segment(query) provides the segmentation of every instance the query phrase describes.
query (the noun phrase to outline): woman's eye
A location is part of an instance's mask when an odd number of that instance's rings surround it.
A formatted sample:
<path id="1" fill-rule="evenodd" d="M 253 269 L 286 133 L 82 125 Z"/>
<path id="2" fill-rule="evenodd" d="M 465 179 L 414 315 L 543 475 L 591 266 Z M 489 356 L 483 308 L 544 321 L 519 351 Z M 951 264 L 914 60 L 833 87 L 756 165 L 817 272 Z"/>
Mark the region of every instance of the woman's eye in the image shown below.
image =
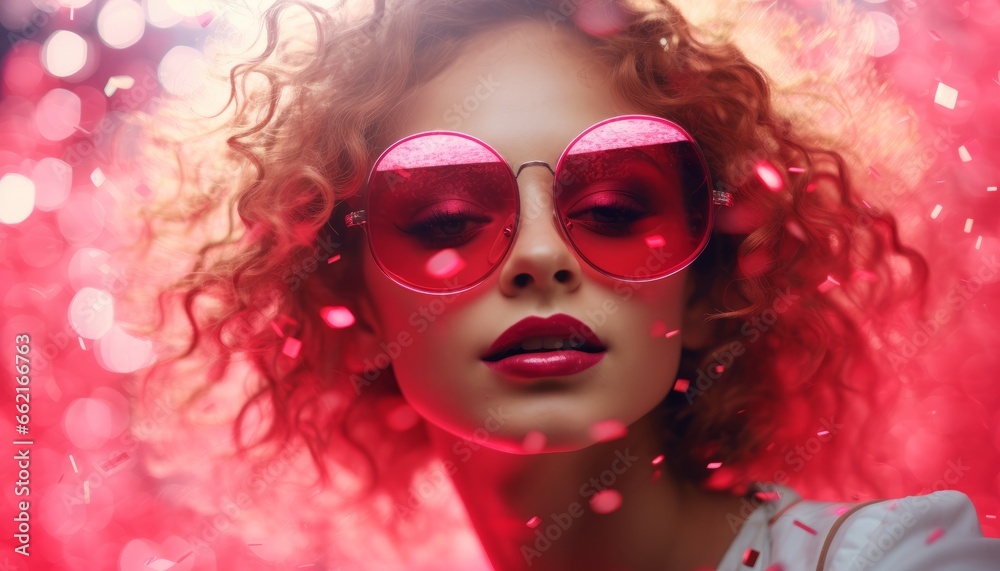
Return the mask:
<path id="1" fill-rule="evenodd" d="M 631 233 L 631 225 L 640 220 L 650 215 L 649 210 L 639 202 L 628 195 L 620 193 L 605 193 L 589 196 L 583 201 L 576 204 L 568 214 L 570 220 L 591 230 L 603 234 L 619 236 Z"/>
<path id="2" fill-rule="evenodd" d="M 475 233 L 491 221 L 490 217 L 472 209 L 450 207 L 423 214 L 418 217 L 401 230 L 420 239 L 427 240 L 441 240 L 466 238 Z"/>

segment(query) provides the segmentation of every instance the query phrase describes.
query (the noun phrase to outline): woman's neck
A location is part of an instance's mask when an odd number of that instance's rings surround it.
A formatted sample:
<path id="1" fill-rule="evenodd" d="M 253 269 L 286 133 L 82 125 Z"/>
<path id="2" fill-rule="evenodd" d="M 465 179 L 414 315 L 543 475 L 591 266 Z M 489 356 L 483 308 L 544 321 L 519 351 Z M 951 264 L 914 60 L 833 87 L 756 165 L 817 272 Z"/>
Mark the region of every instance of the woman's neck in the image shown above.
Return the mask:
<path id="1" fill-rule="evenodd" d="M 587 569 L 644 571 L 653 570 L 687 571 L 702 568 L 715 569 L 736 534 L 725 514 L 739 514 L 741 505 L 739 496 L 702 490 L 673 478 L 666 469 L 654 482 L 652 458 L 661 453 L 648 416 L 632 425 L 626 437 L 573 452 L 521 455 L 500 452 L 459 438 L 432 426 L 429 433 L 442 460 L 454 463 L 453 480 L 483 546 L 496 571 Z M 607 488 L 621 493 L 621 506 L 609 514 L 594 513 L 589 502 L 596 493 Z M 536 516 L 541 520 L 532 528 L 525 523 Z"/>

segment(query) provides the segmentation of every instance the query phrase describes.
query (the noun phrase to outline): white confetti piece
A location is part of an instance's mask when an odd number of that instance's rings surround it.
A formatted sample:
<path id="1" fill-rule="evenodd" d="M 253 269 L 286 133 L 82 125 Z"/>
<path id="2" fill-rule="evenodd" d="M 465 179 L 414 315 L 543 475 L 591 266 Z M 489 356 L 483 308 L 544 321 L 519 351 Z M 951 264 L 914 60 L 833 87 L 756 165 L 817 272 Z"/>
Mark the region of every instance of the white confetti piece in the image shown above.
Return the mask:
<path id="1" fill-rule="evenodd" d="M 939 82 L 935 93 L 934 100 L 935 103 L 949 109 L 954 109 L 957 102 L 958 92 L 956 89 L 947 85 L 942 82 Z"/>

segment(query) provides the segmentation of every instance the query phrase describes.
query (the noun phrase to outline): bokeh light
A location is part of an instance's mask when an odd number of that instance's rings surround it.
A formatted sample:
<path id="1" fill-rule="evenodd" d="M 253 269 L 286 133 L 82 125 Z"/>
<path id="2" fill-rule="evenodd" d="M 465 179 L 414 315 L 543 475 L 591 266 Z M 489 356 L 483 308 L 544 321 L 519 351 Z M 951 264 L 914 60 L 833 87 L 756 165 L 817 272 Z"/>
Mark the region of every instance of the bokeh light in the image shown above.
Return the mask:
<path id="1" fill-rule="evenodd" d="M 79 126 L 81 117 L 82 105 L 80 98 L 74 93 L 65 89 L 59 88 L 50 91 L 41 98 L 36 109 L 35 120 L 39 133 L 44 137 L 52 141 L 59 141 L 65 139 L 73 134 Z"/>
<path id="2" fill-rule="evenodd" d="M 0 223 L 9 224 L 17 224 L 28 218 L 35 206 L 35 184 L 28 178 L 20 174 L 10 173 L 0 178 Z"/>
<path id="3" fill-rule="evenodd" d="M 126 48 L 135 44 L 140 40 L 144 32 L 145 20 L 142 7 L 130 0 L 109 0 L 102 8 L 97 19 L 97 26 L 98 32 L 103 42 L 110 47 L 118 49 Z"/>
<path id="4" fill-rule="evenodd" d="M 51 75 L 58 77 L 69 77 L 83 69 L 87 61 L 88 49 L 88 43 L 84 38 L 73 32 L 66 30 L 58 30 L 51 35 L 43 45 L 42 54 L 42 61 L 45 68 Z"/>

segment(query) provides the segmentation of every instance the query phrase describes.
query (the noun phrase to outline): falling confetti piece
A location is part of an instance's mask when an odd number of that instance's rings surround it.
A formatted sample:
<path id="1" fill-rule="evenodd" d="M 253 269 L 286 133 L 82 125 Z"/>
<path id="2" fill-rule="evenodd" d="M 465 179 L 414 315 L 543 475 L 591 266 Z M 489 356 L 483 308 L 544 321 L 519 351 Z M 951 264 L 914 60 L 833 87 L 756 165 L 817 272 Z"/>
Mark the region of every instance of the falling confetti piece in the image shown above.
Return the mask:
<path id="1" fill-rule="evenodd" d="M 790 167 L 786 170 L 791 173 L 804 173 L 805 171 L 806 170 L 802 167 Z"/>
<path id="2" fill-rule="evenodd" d="M 966 220 L 964 228 L 964 232 L 967 233 L 971 233 L 971 230 L 973 226 L 973 219 L 970 218 Z"/>
<path id="3" fill-rule="evenodd" d="M 214 14 L 211 12 L 207 12 L 198 16 L 198 21 L 201 27 L 204 28 L 208 26 L 214 19 Z"/>
<path id="4" fill-rule="evenodd" d="M 988 191 L 986 192 L 996 192 L 998 188 L 997 186 L 988 186 L 986 190 Z"/>
<path id="5" fill-rule="evenodd" d="M 541 522 L 541 518 L 537 515 L 532 517 L 527 521 L 525 525 L 529 528 L 535 529 Z"/>
<path id="6" fill-rule="evenodd" d="M 522 442 L 522 447 L 526 453 L 536 453 L 540 452 L 544 449 L 547 439 L 545 435 L 539 431 L 532 430 L 526 434 Z"/>
<path id="7" fill-rule="evenodd" d="M 839 516 L 842 515 L 850 510 L 851 509 L 847 506 L 841 506 L 836 509 L 834 513 Z"/>
<path id="8" fill-rule="evenodd" d="M 285 336 L 284 334 L 278 325 L 272 320 L 270 324 L 272 328 L 279 337 L 284 338 Z"/>
<path id="9" fill-rule="evenodd" d="M 104 92 L 107 97 L 111 97 L 118 89 L 131 89 L 134 85 L 135 81 L 133 77 L 126 75 L 122 75 L 120 76 L 113 76 L 109 78 L 104 88 Z"/>
<path id="10" fill-rule="evenodd" d="M 105 182 L 106 178 L 102 170 L 98 166 L 91 174 L 90 178 L 92 182 L 95 186 L 99 187 Z"/>
<path id="11" fill-rule="evenodd" d="M 764 570 L 767 571 L 785 571 L 785 569 L 782 564 L 778 563 L 775 563 L 770 565 Z"/>
<path id="12" fill-rule="evenodd" d="M 807 236 L 804 230 L 800 224 L 797 221 L 791 220 L 784 224 L 789 233 L 799 240 L 804 242 L 807 241 Z"/>
<path id="13" fill-rule="evenodd" d="M 882 178 L 880 173 L 874 167 L 870 166 L 869 165 L 868 170 L 869 175 L 878 180 Z"/>
<path id="14" fill-rule="evenodd" d="M 819 431 L 817 432 L 817 436 L 825 436 L 829 434 L 829 431 L 824 429 L 824 430 Z"/>
<path id="15" fill-rule="evenodd" d="M 652 466 L 657 466 L 661 465 L 664 459 L 664 455 L 662 454 L 658 454 L 651 462 Z"/>
<path id="16" fill-rule="evenodd" d="M 685 393 L 688 391 L 691 382 L 687 379 L 677 379 L 673 388 L 673 390 L 678 392 Z"/>
<path id="17" fill-rule="evenodd" d="M 648 248 L 661 248 L 667 243 L 664 237 L 660 235 L 654 235 L 645 237 L 645 242 Z"/>
<path id="18" fill-rule="evenodd" d="M 755 550 L 748 548 L 744 553 L 742 558 L 742 562 L 745 566 L 752 567 L 756 564 L 759 556 L 759 552 Z"/>
<path id="19" fill-rule="evenodd" d="M 803 523 L 798 520 L 793 520 L 793 523 L 800 528 L 813 535 L 817 535 L 817 532 L 812 528 Z"/>
<path id="20" fill-rule="evenodd" d="M 282 350 L 283 354 L 291 358 L 296 358 L 299 353 L 302 344 L 300 340 L 292 337 L 286 337 Z"/>
<path id="21" fill-rule="evenodd" d="M 333 256 L 327 260 L 327 264 L 331 264 L 336 262 L 340 260 L 342 255 L 338 254 Z"/>
<path id="22" fill-rule="evenodd" d="M 718 373 L 722 373 L 725 371 L 725 367 L 722 365 L 716 365 L 714 368 L 714 372 Z"/>
<path id="23" fill-rule="evenodd" d="M 929 545 L 936 541 L 945 534 L 945 530 L 942 528 L 937 528 L 930 532 L 925 541 L 925 544 Z"/>
<path id="24" fill-rule="evenodd" d="M 947 85 L 942 82 L 939 82 L 934 96 L 934 103 L 942 106 L 948 109 L 954 109 L 957 101 L 958 91 L 954 88 Z"/>
<path id="25" fill-rule="evenodd" d="M 91 497 L 90 494 L 90 481 L 86 479 L 83 483 L 84 497 L 84 504 L 90 504 Z"/>
<path id="26" fill-rule="evenodd" d="M 70 454 L 69 457 L 74 473 L 79 473 L 78 467 L 72 454 Z"/>
<path id="27" fill-rule="evenodd" d="M 770 164 L 764 161 L 759 161 L 754 168 L 759 179 L 772 191 L 777 192 L 783 188 L 783 182 L 780 173 Z"/>
<path id="28" fill-rule="evenodd" d="M 608 420 L 600 421 L 591 426 L 589 432 L 591 437 L 597 442 L 605 442 L 615 440 L 624 437 L 627 433 L 627 427 L 619 420 L 613 418 Z"/>
<path id="29" fill-rule="evenodd" d="M 978 250 L 980 249 L 982 242 L 983 237 L 981 235 L 977 237 L 977 240 L 975 245 L 975 249 Z"/>
<path id="30" fill-rule="evenodd" d="M 822 293 L 824 293 L 840 285 L 840 282 L 833 278 L 832 276 L 828 275 L 825 281 L 817 286 L 817 290 Z"/>
<path id="31" fill-rule="evenodd" d="M 930 215 L 932 219 L 936 219 L 943 209 L 943 205 L 937 204 L 932 211 Z"/>
<path id="32" fill-rule="evenodd" d="M 428 274 L 437 278 L 448 278 L 452 277 L 461 271 L 467 265 L 456 249 L 450 248 L 442 250 L 430 258 L 425 265 L 425 269 Z"/>
<path id="33" fill-rule="evenodd" d="M 331 306 L 320 309 L 320 314 L 325 322 L 332 328 L 339 329 L 349 327 L 355 323 L 355 318 L 353 314 L 348 308 L 341 306 Z"/>
<path id="34" fill-rule="evenodd" d="M 932 39 L 936 41 L 940 41 L 942 40 L 941 36 L 934 30 L 932 29 L 928 31 L 928 32 Z"/>
<path id="35" fill-rule="evenodd" d="M 756 498 L 761 501 L 767 501 L 767 502 L 780 500 L 780 493 L 776 491 L 759 491 L 754 494 Z"/>
<path id="36" fill-rule="evenodd" d="M 722 462 L 711 462 L 707 464 L 707 468 L 711 470 L 717 469 L 721 467 L 722 466 Z"/>
<path id="37" fill-rule="evenodd" d="M 973 159 L 969 151 L 965 145 L 963 145 L 958 148 L 958 152 L 960 159 L 964 162 L 969 162 Z"/>
<path id="38" fill-rule="evenodd" d="M 596 493 L 590 500 L 590 507 L 595 513 L 604 514 L 610 513 L 616 511 L 622 505 L 622 496 L 618 491 L 611 489 L 606 489 Z"/>
<path id="39" fill-rule="evenodd" d="M 670 331 L 665 334 L 664 337 L 668 339 L 678 335 L 680 332 L 679 328 L 674 330 Z"/>

